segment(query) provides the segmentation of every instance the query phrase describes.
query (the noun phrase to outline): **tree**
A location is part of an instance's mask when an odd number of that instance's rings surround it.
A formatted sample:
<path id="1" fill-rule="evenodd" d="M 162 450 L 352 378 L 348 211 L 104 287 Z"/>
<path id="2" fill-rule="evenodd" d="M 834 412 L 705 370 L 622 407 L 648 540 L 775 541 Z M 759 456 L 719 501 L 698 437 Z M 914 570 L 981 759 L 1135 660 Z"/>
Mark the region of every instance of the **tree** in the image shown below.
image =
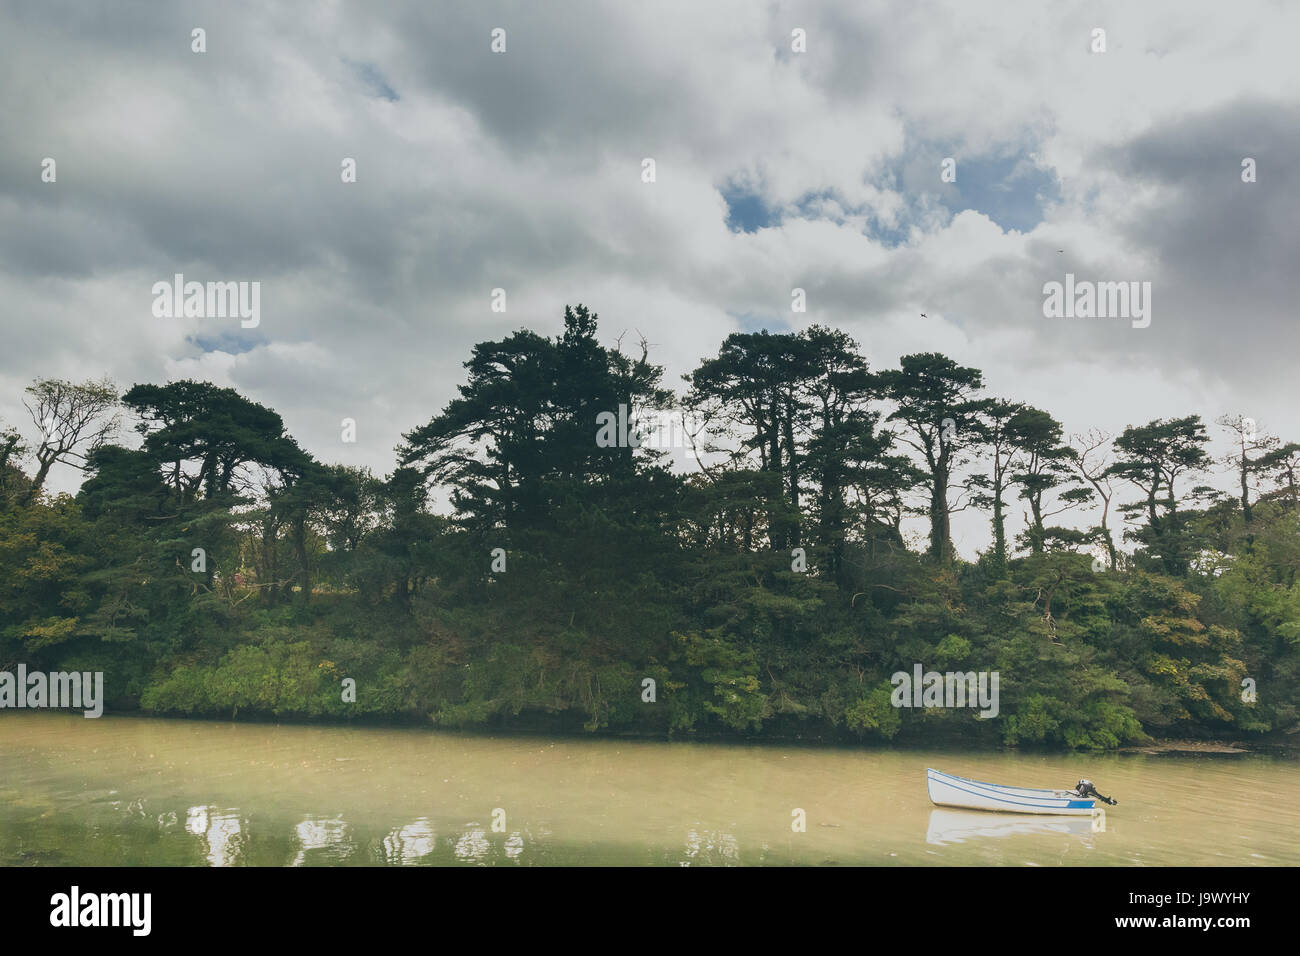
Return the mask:
<path id="1" fill-rule="evenodd" d="M 880 377 L 885 395 L 898 405 L 888 420 L 901 422 L 905 429 L 899 439 L 920 453 L 926 467 L 929 496 L 930 556 L 944 565 L 952 562 L 951 515 L 963 508 L 948 499 L 953 476 L 968 450 L 977 445 L 980 436 L 973 423 L 982 406 L 973 397 L 982 387 L 982 374 L 976 369 L 959 366 L 949 358 L 935 352 L 902 356 L 900 369 L 883 372 Z"/>
<path id="2" fill-rule="evenodd" d="M 515 533 L 554 530 L 564 514 L 613 500 L 623 502 L 647 489 L 662 453 L 635 445 L 634 433 L 645 412 L 667 408 L 672 396 L 659 385 L 663 370 L 649 362 L 645 345 L 636 361 L 596 342 L 597 316 L 581 305 L 565 310 L 565 332 L 554 341 L 523 330 L 501 341 L 477 344 L 466 367 L 470 374 L 458 397 L 426 425 L 407 433 L 399 450 L 400 466 L 418 469 L 426 482 L 449 486 L 460 524 L 502 544 Z M 608 445 L 600 441 L 602 415 L 618 419 L 622 407 L 628 427 L 627 443 Z"/>
<path id="3" fill-rule="evenodd" d="M 375 530 L 383 519 L 382 481 L 376 478 L 365 468 L 342 465 L 325 466 L 320 480 L 328 485 L 329 493 L 322 498 L 322 517 L 326 530 L 326 537 L 332 551 L 341 554 L 356 552 L 364 538 Z"/>
<path id="4" fill-rule="evenodd" d="M 1067 462 L 1070 450 L 1061 443 L 1062 425 L 1046 412 L 1029 406 L 1022 406 L 1006 425 L 1011 441 L 1020 452 L 1024 467 L 1012 475 L 1012 479 L 1020 488 L 1020 498 L 1029 505 L 1030 511 L 1026 534 L 1032 554 L 1042 554 L 1046 534 L 1045 519 L 1056 515 L 1087 500 L 1088 495 L 1069 487 L 1058 495 L 1060 506 L 1051 511 L 1045 510 L 1044 499 L 1046 493 L 1073 483 Z"/>
<path id="5" fill-rule="evenodd" d="M 1259 435 L 1253 421 L 1238 415 L 1224 415 L 1215 421 L 1231 434 L 1235 450 L 1226 457 L 1225 463 L 1234 469 L 1239 487 L 1239 498 L 1244 522 L 1249 525 L 1253 519 L 1253 510 L 1250 498 L 1251 479 L 1260 469 L 1260 460 L 1279 443 L 1276 438 Z M 1253 459 L 1252 453 L 1261 453 Z"/>
<path id="6" fill-rule="evenodd" d="M 144 451 L 128 449 L 107 443 L 89 454 L 87 462 L 87 476 L 76 497 L 87 517 L 93 520 L 110 513 L 125 526 L 146 527 L 163 516 L 169 503 L 169 490 L 158 472 L 157 462 Z"/>
<path id="7" fill-rule="evenodd" d="M 238 394 L 234 389 L 218 387 L 210 383 L 184 380 L 161 386 L 138 384 L 123 396 L 123 402 L 140 417 L 135 429 L 143 438 L 143 449 L 158 465 L 178 504 L 186 505 L 202 499 L 219 499 L 253 489 L 252 478 L 242 473 L 246 466 L 260 466 L 282 471 L 300 471 L 305 465 L 307 456 L 289 435 L 279 414 Z"/>
<path id="8" fill-rule="evenodd" d="M 1204 446 L 1209 442 L 1200 416 L 1193 415 L 1181 418 L 1156 420 L 1142 426 L 1130 426 L 1114 441 L 1118 460 L 1107 471 L 1130 482 L 1144 492 L 1144 500 L 1121 506 L 1129 514 L 1146 513 L 1147 527 L 1137 535 L 1169 574 L 1185 573 L 1190 561 L 1190 549 L 1180 519 L 1176 483 L 1180 476 L 1202 472 L 1210 461 Z"/>
<path id="9" fill-rule="evenodd" d="M 808 376 L 804 384 L 810 409 L 808 437 L 803 452 L 805 472 L 817 489 L 813 498 L 817 539 L 827 550 L 827 572 L 835 576 L 841 566 L 846 538 L 852 517 L 849 496 L 851 488 L 866 478 L 865 469 L 880 458 L 891 444 L 891 436 L 878 430 L 879 415 L 866 406 L 873 393 L 873 381 L 866 362 L 857 352 L 856 343 L 844 333 L 815 325 L 800 334 L 807 350 Z"/>
<path id="10" fill-rule="evenodd" d="M 282 524 L 288 528 L 293 553 L 297 567 L 291 579 L 298 581 L 300 602 L 305 605 L 309 602 L 312 588 L 311 564 L 308 539 L 311 522 L 329 507 L 331 485 L 323 467 L 308 455 L 292 463 L 283 463 L 277 469 L 281 482 L 271 495 L 270 507 L 280 515 Z"/>
<path id="11" fill-rule="evenodd" d="M 734 468 L 756 455 L 759 471 L 772 474 L 775 479 L 769 486 L 766 521 L 770 549 L 780 551 L 800 543 L 799 516 L 803 457 L 795 434 L 803 430 L 809 406 L 805 388 L 817 371 L 813 351 L 820 347 L 823 362 L 835 351 L 841 387 L 856 374 L 860 380 L 850 388 L 861 389 L 865 365 L 846 357 L 845 340 L 835 341 L 831 335 L 819 335 L 819 343 L 811 348 L 809 339 L 790 334 L 772 334 L 765 330 L 754 333 L 732 333 L 723 343 L 716 358 L 703 360 L 697 369 L 685 377 L 691 388 L 685 404 L 719 439 L 736 443 L 728 450 L 726 444 L 709 443 L 706 452 L 729 451 Z M 830 369 L 823 402 L 836 403 L 830 394 L 838 390 L 829 383 Z M 837 412 L 823 405 L 831 419 Z"/>
<path id="12" fill-rule="evenodd" d="M 1294 511 L 1300 501 L 1300 491 L 1298 491 L 1297 477 L 1300 473 L 1300 444 L 1289 442 L 1264 453 L 1255 463 L 1256 470 L 1273 478 L 1278 487 L 1270 493 L 1270 497 L 1281 497 L 1285 510 Z"/>
<path id="13" fill-rule="evenodd" d="M 19 432 L 11 427 L 6 426 L 0 429 L 0 505 L 7 505 L 13 502 L 19 497 L 26 497 L 26 490 L 30 483 L 19 467 L 19 463 L 28 450 Z"/>
<path id="14" fill-rule="evenodd" d="M 1111 435 L 1098 429 L 1092 429 L 1085 434 L 1072 436 L 1072 443 L 1067 452 L 1067 458 L 1075 469 L 1092 488 L 1101 505 L 1101 514 L 1098 528 L 1107 550 L 1110 571 L 1116 570 L 1118 562 L 1118 552 L 1108 523 L 1111 503 L 1113 497 L 1112 476 L 1110 469 L 1112 462 L 1107 449 L 1111 441 Z"/>
<path id="15" fill-rule="evenodd" d="M 972 496 L 972 504 L 991 510 L 992 515 L 993 545 L 992 556 L 996 574 L 1006 574 L 1007 550 L 1005 523 L 1005 494 L 1011 482 L 1011 471 L 1020 461 L 1020 450 L 1013 424 L 1026 406 L 999 399 L 986 401 L 972 422 L 981 443 L 987 449 L 990 468 L 989 473 L 973 476 L 971 486 L 980 490 Z"/>
<path id="16" fill-rule="evenodd" d="M 0 471 L 16 466 L 16 463 L 26 451 L 26 447 L 19 432 L 15 429 L 7 426 L 0 429 Z"/>
<path id="17" fill-rule="evenodd" d="M 110 438 L 118 426 L 117 417 L 111 413 L 117 402 L 116 387 L 108 380 L 78 384 L 59 379 L 38 379 L 25 390 L 29 398 L 23 402 L 39 431 L 40 438 L 35 451 L 37 470 L 23 500 L 24 504 L 33 500 L 41 490 L 52 466 L 58 461 L 84 470 L 86 457 Z"/>

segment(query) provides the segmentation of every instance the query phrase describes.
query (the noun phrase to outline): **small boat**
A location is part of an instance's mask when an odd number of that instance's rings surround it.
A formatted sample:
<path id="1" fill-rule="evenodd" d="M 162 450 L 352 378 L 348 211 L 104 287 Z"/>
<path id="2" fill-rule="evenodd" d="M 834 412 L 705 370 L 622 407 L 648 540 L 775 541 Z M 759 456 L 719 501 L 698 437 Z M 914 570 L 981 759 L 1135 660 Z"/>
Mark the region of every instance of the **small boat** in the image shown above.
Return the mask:
<path id="1" fill-rule="evenodd" d="M 1089 781 L 1081 780 L 1074 790 L 1056 790 L 1014 787 L 972 780 L 927 768 L 927 786 L 930 799 L 935 805 L 970 809 L 1046 815 L 1091 816 L 1097 808 L 1098 800 L 1113 805 L 1114 801 L 1097 793 Z"/>

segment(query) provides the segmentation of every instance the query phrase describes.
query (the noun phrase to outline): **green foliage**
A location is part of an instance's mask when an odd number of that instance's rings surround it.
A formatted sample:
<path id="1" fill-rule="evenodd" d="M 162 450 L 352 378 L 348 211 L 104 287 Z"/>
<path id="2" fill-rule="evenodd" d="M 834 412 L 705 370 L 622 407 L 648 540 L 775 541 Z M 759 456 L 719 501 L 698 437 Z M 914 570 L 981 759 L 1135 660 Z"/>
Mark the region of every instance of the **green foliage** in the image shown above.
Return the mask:
<path id="1" fill-rule="evenodd" d="M 254 645 L 241 645 L 227 652 L 216 665 L 181 665 L 162 680 L 146 689 L 141 698 L 141 709 L 152 712 L 209 715 L 227 713 L 234 718 L 242 711 L 249 715 L 318 717 L 328 715 L 341 716 L 346 713 L 336 679 L 338 672 L 335 663 L 321 657 L 309 642 L 282 643 L 276 639 Z"/>
<path id="2" fill-rule="evenodd" d="M 848 728 L 860 734 L 865 735 L 873 733 L 886 740 L 891 739 L 897 735 L 902 725 L 901 713 L 891 703 L 891 684 L 882 683 L 845 710 L 845 721 Z"/>
<path id="3" fill-rule="evenodd" d="M 279 415 L 231 390 L 196 382 L 134 386 L 123 398 L 142 441 L 136 450 L 100 442 L 58 450 L 46 435 L 37 463 L 84 452 L 86 478 L 77 497 L 47 495 L 20 467 L 28 447 L 13 429 L 0 429 L 0 665 L 104 671 L 111 708 L 194 716 L 410 721 L 425 725 L 668 734 L 820 735 L 837 739 L 1100 750 L 1142 741 L 1150 734 L 1253 736 L 1290 730 L 1300 721 L 1300 457 L 1291 443 L 1240 462 L 1240 472 L 1274 490 L 1198 508 L 1203 492 L 1176 484 L 1205 468 L 1204 429 L 1196 415 L 1130 428 L 1116 441 L 1116 464 L 1076 487 L 1059 423 L 1040 409 L 978 397 L 982 375 L 939 354 L 905 356 L 899 369 L 872 373 L 849 337 L 831 329 L 733 334 L 688 377 L 687 408 L 711 421 L 716 465 L 687 477 L 669 472 L 654 451 L 596 442 L 599 416 L 625 406 L 633 421 L 673 405 L 658 366 L 597 343 L 595 314 L 578 305 L 554 340 L 525 331 L 475 346 L 458 399 L 407 435 L 390 475 L 313 461 L 285 431 Z M 983 720 L 973 708 L 895 708 L 891 675 L 920 663 L 926 671 L 1000 674 L 1000 714 Z M 1112 478 L 1144 492 L 1124 509 L 1136 523 L 1136 552 L 1116 556 L 1107 533 L 1045 526 L 1046 518 L 1100 495 Z M 995 547 L 973 564 L 951 552 L 949 492 L 967 478 L 973 502 L 991 511 Z M 64 414 L 107 415 L 105 388 L 45 382 L 43 395 Z M 1028 505 L 1029 527 L 1018 555 L 1003 527 L 1013 493 Z M 900 525 L 907 512 L 928 519 L 926 553 L 908 550 Z M 1105 570 L 1095 571 L 1088 550 L 1105 547 Z M 434 495 L 452 502 L 451 514 L 435 514 Z M 356 682 L 356 701 L 343 700 L 344 679 Z"/>
<path id="4" fill-rule="evenodd" d="M 768 700 L 761 690 L 755 653 L 721 636 L 718 630 L 712 630 L 702 636 L 694 632 L 672 635 L 679 646 L 672 658 L 684 664 L 690 677 L 679 690 L 689 713 L 703 712 L 717 716 L 725 726 L 738 730 L 759 730 L 768 711 Z"/>

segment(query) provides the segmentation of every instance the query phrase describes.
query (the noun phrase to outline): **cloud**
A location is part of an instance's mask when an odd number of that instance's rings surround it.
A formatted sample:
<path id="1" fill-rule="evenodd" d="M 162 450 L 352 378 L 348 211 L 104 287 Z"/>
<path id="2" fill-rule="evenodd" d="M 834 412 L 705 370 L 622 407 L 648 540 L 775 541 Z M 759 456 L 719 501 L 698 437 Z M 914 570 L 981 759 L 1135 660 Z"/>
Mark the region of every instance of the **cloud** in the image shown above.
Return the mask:
<path id="1" fill-rule="evenodd" d="M 1265 2 L 1188 9 L 1185 3 L 1053 5 L 757 3 L 410 3 L 373 8 L 335 2 L 312 13 L 281 2 L 94 6 L 57 2 L 0 9 L 0 293 L 7 308 L 0 360 L 0 420 L 25 423 L 20 389 L 38 374 L 138 382 L 206 375 L 280 411 L 292 431 L 318 456 L 390 470 L 400 433 L 424 422 L 455 394 L 471 344 L 524 327 L 554 335 L 566 303 L 584 302 L 600 313 L 606 341 L 641 332 L 675 383 L 732 330 L 826 323 L 854 334 L 877 369 L 912 351 L 940 350 L 984 370 L 991 391 L 1047 407 L 1075 430 L 1095 424 L 1114 430 L 1166 414 L 1241 412 L 1283 432 L 1293 423 L 1298 389 L 1287 367 L 1295 348 L 1297 182 L 1289 159 L 1296 154 L 1300 76 L 1290 46 L 1300 11 Z M 248 331 L 227 320 L 154 320 L 149 287 L 178 271 L 193 279 L 262 282 L 262 324 Z M 1041 287 L 1071 272 L 1083 279 L 1152 281 L 1152 327 L 1136 331 L 1123 321 L 1044 319 Z M 358 443 L 339 445 L 339 420 L 357 419 Z M 981 541 L 983 517 L 962 515 L 967 542 Z M 1259 182 L 1240 183 L 1241 157 L 1257 159 Z M 790 313 L 793 287 L 807 290 L 809 312 Z M 206 29 L 208 53 L 191 53 L 190 30 Z M 939 161 L 957 159 L 957 183 L 941 182 Z M 41 182 L 42 158 L 57 159 L 58 182 Z M 1096 26 L 1107 29 L 1107 53 L 1088 50 Z M 490 311 L 492 289 L 507 289 L 508 312 Z M 489 50 L 494 27 L 506 29 L 506 53 Z M 640 181 L 643 158 L 656 159 L 657 182 Z M 807 53 L 790 50 L 792 29 L 806 30 Z M 341 182 L 343 159 L 356 160 L 357 183 Z"/>

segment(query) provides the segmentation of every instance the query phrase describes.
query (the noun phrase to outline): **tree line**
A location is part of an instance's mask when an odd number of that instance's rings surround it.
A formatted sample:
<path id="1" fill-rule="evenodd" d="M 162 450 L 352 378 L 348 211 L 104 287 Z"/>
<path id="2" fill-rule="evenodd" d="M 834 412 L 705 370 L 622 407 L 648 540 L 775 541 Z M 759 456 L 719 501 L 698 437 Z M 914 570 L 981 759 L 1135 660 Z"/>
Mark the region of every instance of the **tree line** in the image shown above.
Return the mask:
<path id="1" fill-rule="evenodd" d="M 796 333 L 734 332 L 673 391 L 643 342 L 637 355 L 599 344 L 596 315 L 582 305 L 565 309 L 563 333 L 551 338 L 526 330 L 474 346 L 456 399 L 404 435 L 389 475 L 319 461 L 299 445 L 276 412 L 230 389 L 193 381 L 135 385 L 121 395 L 111 382 L 35 381 L 25 392 L 33 429 L 0 428 L 0 665 L 103 671 L 110 708 L 172 714 L 430 720 L 435 724 L 653 733 L 709 732 L 1106 749 L 1158 735 L 1256 737 L 1295 728 L 1300 697 L 1300 502 L 1295 481 L 1300 445 L 1258 432 L 1249 418 L 1219 418 L 1233 450 L 1215 459 L 1206 423 L 1196 414 L 1069 436 L 1050 412 L 987 393 L 981 372 L 935 352 L 903 356 L 896 368 L 874 370 L 846 333 L 816 325 Z M 926 668 L 1001 673 L 1001 717 L 982 721 L 967 710 L 901 710 L 890 705 L 891 673 Z M 596 441 L 598 417 L 624 407 L 631 429 L 669 413 L 683 417 L 697 467 L 674 472 L 664 449 Z M 952 516 L 973 508 L 988 518 L 990 546 L 969 561 L 953 550 Z M 84 472 L 77 494 L 49 494 L 45 484 L 55 463 Z M 1207 484 L 1218 469 L 1232 474 L 1233 495 Z M 920 519 L 929 533 L 913 545 L 906 519 Z M 1012 538 L 1007 513 L 1019 506 L 1025 528 Z"/>

